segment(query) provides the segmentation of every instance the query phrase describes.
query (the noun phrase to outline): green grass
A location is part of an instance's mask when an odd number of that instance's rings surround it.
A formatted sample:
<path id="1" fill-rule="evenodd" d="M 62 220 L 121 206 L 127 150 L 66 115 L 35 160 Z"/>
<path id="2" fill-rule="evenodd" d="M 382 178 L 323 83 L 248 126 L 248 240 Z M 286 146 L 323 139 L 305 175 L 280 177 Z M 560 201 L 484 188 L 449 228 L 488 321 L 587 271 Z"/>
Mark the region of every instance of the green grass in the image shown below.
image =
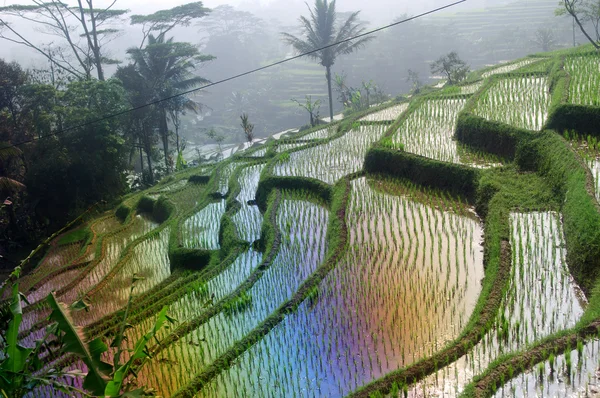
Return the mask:
<path id="1" fill-rule="evenodd" d="M 92 233 L 88 225 L 81 227 L 66 233 L 59 240 L 57 245 L 62 246 L 80 242 L 86 242 L 92 237 Z"/>

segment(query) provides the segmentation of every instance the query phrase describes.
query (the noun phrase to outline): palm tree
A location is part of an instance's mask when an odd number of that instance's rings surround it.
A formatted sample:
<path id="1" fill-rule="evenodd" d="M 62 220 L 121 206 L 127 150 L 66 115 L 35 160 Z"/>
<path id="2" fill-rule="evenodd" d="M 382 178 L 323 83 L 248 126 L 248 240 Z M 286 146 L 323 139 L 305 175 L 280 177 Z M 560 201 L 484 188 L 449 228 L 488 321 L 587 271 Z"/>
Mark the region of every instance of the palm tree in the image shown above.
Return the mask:
<path id="1" fill-rule="evenodd" d="M 375 37 L 370 36 L 351 41 L 343 41 L 361 34 L 366 31 L 358 21 L 359 11 L 352 13 L 345 22 L 340 25 L 336 24 L 336 0 L 315 0 L 314 10 L 309 7 L 310 19 L 303 16 L 299 17 L 304 36 L 302 39 L 288 33 L 282 33 L 284 40 L 292 46 L 297 53 L 304 53 L 313 52 L 308 56 L 318 61 L 326 68 L 326 77 L 328 85 L 330 116 L 333 121 L 333 107 L 331 81 L 331 68 L 339 55 L 353 53 Z"/>
<path id="2" fill-rule="evenodd" d="M 138 72 L 144 79 L 146 83 L 152 89 L 153 97 L 147 99 L 149 102 L 171 97 L 187 90 L 209 83 L 207 79 L 191 74 L 197 64 L 213 60 L 213 56 L 201 54 L 196 46 L 188 43 L 174 42 L 172 38 L 165 40 L 164 35 L 160 35 L 156 38 L 149 34 L 147 46 L 142 49 L 138 48 L 130 48 L 127 52 L 131 57 Z M 169 154 L 169 140 L 168 117 L 173 110 L 181 110 L 181 99 L 175 98 L 168 101 L 163 101 L 156 105 L 156 109 L 158 120 L 158 128 L 162 141 L 166 168 L 170 170 Z M 188 101 L 186 108 L 191 109 Z"/>

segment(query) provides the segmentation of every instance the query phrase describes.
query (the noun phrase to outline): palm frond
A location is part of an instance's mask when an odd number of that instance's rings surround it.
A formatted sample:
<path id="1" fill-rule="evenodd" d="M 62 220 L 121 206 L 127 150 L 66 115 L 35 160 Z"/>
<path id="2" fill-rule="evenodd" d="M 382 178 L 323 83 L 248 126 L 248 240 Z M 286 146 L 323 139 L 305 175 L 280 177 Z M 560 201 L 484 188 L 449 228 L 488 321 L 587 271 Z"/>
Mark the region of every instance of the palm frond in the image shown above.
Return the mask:
<path id="1" fill-rule="evenodd" d="M 0 162 L 5 162 L 10 159 L 14 157 L 18 157 L 22 155 L 22 151 L 20 149 L 5 142 L 0 142 Z"/>
<path id="2" fill-rule="evenodd" d="M 27 187 L 23 184 L 13 179 L 6 177 L 0 177 L 0 192 L 5 193 L 3 194 L 14 193 L 20 191 L 26 188 Z"/>

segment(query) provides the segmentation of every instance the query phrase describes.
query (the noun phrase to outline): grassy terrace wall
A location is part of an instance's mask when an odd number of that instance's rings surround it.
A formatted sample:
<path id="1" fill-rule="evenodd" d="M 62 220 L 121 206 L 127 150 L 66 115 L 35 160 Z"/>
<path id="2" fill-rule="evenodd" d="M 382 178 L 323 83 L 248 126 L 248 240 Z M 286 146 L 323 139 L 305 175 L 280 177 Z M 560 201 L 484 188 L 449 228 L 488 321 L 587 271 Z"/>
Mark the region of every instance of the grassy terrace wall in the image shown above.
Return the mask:
<path id="1" fill-rule="evenodd" d="M 544 177 L 562 203 L 562 210 L 565 236 L 567 245 L 567 261 L 574 277 L 588 294 L 600 274 L 600 214 L 598 204 L 594 196 L 592 176 L 587 168 L 562 137 L 553 132 L 544 132 L 539 137 L 523 144 L 517 156 L 517 161 L 524 169 L 533 169 Z"/>
<path id="2" fill-rule="evenodd" d="M 367 152 L 364 169 L 370 173 L 382 173 L 410 180 L 418 184 L 449 191 L 455 194 L 463 195 L 473 202 L 480 172 L 473 168 L 466 166 L 434 160 L 417 155 L 376 145 Z"/>

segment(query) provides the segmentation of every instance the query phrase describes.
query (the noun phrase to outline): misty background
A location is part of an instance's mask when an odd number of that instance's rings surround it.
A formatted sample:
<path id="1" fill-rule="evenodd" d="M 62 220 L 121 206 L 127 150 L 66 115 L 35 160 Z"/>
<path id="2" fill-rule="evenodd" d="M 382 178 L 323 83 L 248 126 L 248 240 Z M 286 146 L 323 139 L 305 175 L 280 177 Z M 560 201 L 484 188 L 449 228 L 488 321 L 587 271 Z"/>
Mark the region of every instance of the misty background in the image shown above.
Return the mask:
<path id="1" fill-rule="evenodd" d="M 531 53 L 585 43 L 578 29 L 574 31 L 571 18 L 553 16 L 558 3 L 554 0 L 469 0 L 450 9 L 377 33 L 376 38 L 360 51 L 339 58 L 332 69 L 335 74 L 346 74 L 349 86 L 356 87 L 370 80 L 391 97 L 408 92 L 412 84 L 406 81 L 409 68 L 418 72 L 422 82 L 432 84 L 436 82 L 430 75 L 430 62 L 453 50 L 474 69 L 524 56 Z M 310 59 L 301 59 L 198 92 L 194 99 L 205 106 L 199 114 L 189 113 L 183 116 L 180 132 L 191 147 L 212 142 L 204 133 L 211 127 L 225 136 L 225 143 L 238 143 L 244 140 L 238 117 L 247 112 L 255 126 L 255 136 L 262 137 L 287 129 L 307 124 L 309 116 L 291 99 L 304 100 L 306 94 L 322 101 L 320 116 L 328 116 L 327 91 L 324 68 Z M 174 29 L 170 34 L 177 41 L 189 42 L 198 46 L 203 53 L 217 57 L 196 70 L 197 74 L 211 81 L 216 81 L 292 56 L 292 49 L 281 41 L 280 32 L 300 34 L 298 16 L 309 14 L 306 4 L 300 0 L 205 0 L 204 5 L 212 9 L 211 14 L 188 27 Z M 446 0 L 426 0 L 417 2 L 404 0 L 337 0 L 338 18 L 343 19 L 352 11 L 361 10 L 360 20 L 371 29 L 448 4 Z M 140 45 L 142 34 L 140 27 L 129 25 L 129 16 L 137 13 L 146 14 L 185 3 L 185 1 L 165 1 L 117 0 L 115 7 L 128 9 L 132 12 L 122 18 L 121 31 L 107 47 L 110 57 L 128 64 L 126 49 Z M 0 59 L 16 61 L 25 68 L 44 69 L 49 64 L 31 49 L 2 40 L 0 46 Z M 35 44 L 52 43 L 52 37 L 37 31 L 24 20 L 8 19 Z M 116 65 L 106 66 L 107 77 L 116 71 Z M 539 42 L 540 31 L 551 38 L 545 43 Z M 98 1 L 95 7 L 107 7 L 110 1 Z M 336 114 L 343 109 L 339 101 L 334 104 Z M 15 4 L 11 1 L 4 0 L 3 5 Z"/>

